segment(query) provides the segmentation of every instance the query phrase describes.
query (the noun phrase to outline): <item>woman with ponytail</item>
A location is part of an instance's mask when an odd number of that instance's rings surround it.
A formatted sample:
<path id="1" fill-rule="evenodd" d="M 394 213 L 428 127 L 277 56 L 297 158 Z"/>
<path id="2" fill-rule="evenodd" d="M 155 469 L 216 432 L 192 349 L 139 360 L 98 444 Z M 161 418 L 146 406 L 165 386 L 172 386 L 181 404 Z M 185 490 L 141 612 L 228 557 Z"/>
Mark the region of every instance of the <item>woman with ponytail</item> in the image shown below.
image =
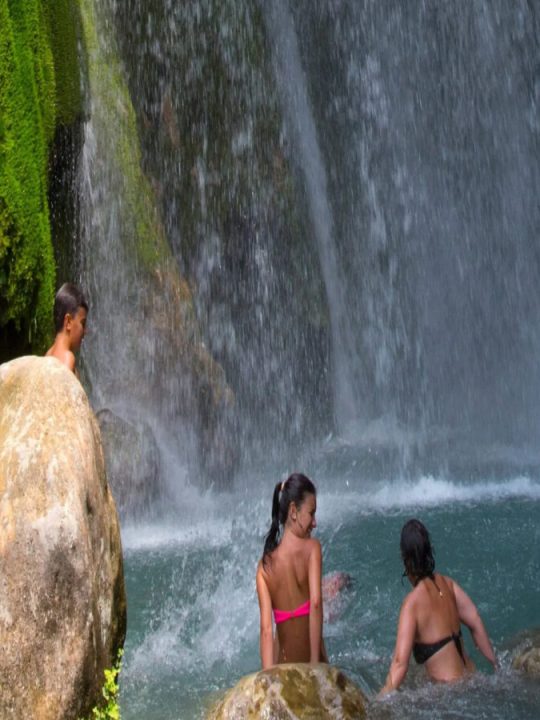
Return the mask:
<path id="1" fill-rule="evenodd" d="M 311 532 L 316 526 L 316 491 L 312 482 L 304 474 L 294 473 L 284 483 L 278 483 L 274 490 L 272 508 L 272 523 L 265 540 L 263 555 L 257 569 L 257 589 L 260 611 L 260 648 L 262 667 L 266 669 L 276 663 L 297 662 L 328 662 L 322 636 L 323 611 L 321 587 L 322 565 L 321 547 L 318 540 L 311 538 Z M 272 614 L 276 625 L 277 640 L 274 644 Z"/>

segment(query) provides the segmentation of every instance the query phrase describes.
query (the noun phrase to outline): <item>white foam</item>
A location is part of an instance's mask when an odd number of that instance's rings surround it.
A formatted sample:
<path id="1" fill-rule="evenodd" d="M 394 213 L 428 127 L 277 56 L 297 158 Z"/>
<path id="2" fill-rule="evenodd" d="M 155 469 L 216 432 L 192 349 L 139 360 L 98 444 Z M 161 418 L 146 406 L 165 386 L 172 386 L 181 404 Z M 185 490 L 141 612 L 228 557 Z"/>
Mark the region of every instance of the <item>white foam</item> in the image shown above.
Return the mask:
<path id="1" fill-rule="evenodd" d="M 245 650 L 245 645 L 256 640 L 259 617 L 255 583 L 255 570 L 259 552 L 242 542 L 232 547 L 231 557 L 212 568 L 207 554 L 208 568 L 202 576 L 191 580 L 197 583 L 196 598 L 179 600 L 184 592 L 184 579 L 180 577 L 175 580 L 162 607 L 156 607 L 156 612 L 145 633 L 143 638 L 128 659 L 130 675 L 141 675 L 151 666 L 160 667 L 165 671 L 196 667 L 209 670 L 216 663 L 230 662 Z M 213 581 L 216 573 L 220 575 L 217 584 Z M 196 634 L 196 647 L 193 641 Z"/>
<path id="2" fill-rule="evenodd" d="M 190 494 L 181 510 L 175 511 L 166 519 L 135 524 L 128 524 L 122 527 L 122 540 L 124 549 L 130 551 L 149 550 L 167 547 L 172 549 L 197 545 L 202 548 L 221 547 L 226 544 L 235 543 L 238 534 L 247 531 L 251 535 L 260 537 L 267 532 L 270 521 L 271 498 L 263 497 L 254 490 L 251 496 L 246 497 L 246 493 L 242 490 L 235 493 L 212 493 L 205 491 L 198 494 L 195 488 L 190 487 Z"/>
<path id="3" fill-rule="evenodd" d="M 386 482 L 365 484 L 350 478 L 345 482 L 334 479 L 319 481 L 317 518 L 324 524 L 338 511 L 347 515 L 391 512 L 409 508 L 428 508 L 458 504 L 494 503 L 519 498 L 535 501 L 540 500 L 540 482 L 524 475 L 502 481 L 459 482 L 427 475 L 414 480 L 390 480 Z M 209 549 L 235 543 L 235 537 L 242 527 L 252 537 L 262 538 L 270 525 L 271 497 L 263 497 L 265 490 L 252 489 L 248 498 L 243 490 L 225 495 L 205 492 L 199 495 L 191 488 L 193 496 L 178 515 L 165 521 L 126 526 L 122 528 L 122 541 L 126 551 L 134 551 L 198 546 Z"/>
<path id="4" fill-rule="evenodd" d="M 434 507 L 460 503 L 474 504 L 488 502 L 497 502 L 515 498 L 522 498 L 535 501 L 540 500 L 540 483 L 527 477 L 518 477 L 504 481 L 490 481 L 461 483 L 431 476 L 424 476 L 415 481 L 397 480 L 351 491 L 350 486 L 355 484 L 349 481 L 349 488 L 337 495 L 332 492 L 319 491 L 318 510 L 318 517 L 323 520 L 328 516 L 332 516 L 335 512 L 337 504 L 351 514 L 357 513 L 361 514 L 392 511 L 398 509 L 416 507 Z"/>
<path id="5" fill-rule="evenodd" d="M 171 523 L 159 524 L 128 525 L 122 529 L 122 541 L 124 549 L 130 551 L 149 550 L 168 547 L 172 549 L 184 546 L 193 546 L 197 544 L 205 548 L 219 547 L 231 540 L 231 521 L 224 521 L 218 524 L 214 521 L 189 523 L 189 520 L 184 520 L 182 524 Z"/>

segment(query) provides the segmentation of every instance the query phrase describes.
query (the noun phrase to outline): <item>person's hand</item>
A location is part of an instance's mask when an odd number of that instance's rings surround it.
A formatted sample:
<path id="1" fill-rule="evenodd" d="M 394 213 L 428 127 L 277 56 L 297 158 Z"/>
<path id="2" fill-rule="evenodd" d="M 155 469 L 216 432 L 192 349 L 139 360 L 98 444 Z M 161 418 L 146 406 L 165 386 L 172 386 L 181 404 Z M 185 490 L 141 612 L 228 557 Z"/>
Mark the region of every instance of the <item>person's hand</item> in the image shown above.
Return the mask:
<path id="1" fill-rule="evenodd" d="M 385 685 L 377 694 L 374 699 L 377 701 L 385 700 L 387 698 L 397 692 L 398 691 L 394 689 Z"/>

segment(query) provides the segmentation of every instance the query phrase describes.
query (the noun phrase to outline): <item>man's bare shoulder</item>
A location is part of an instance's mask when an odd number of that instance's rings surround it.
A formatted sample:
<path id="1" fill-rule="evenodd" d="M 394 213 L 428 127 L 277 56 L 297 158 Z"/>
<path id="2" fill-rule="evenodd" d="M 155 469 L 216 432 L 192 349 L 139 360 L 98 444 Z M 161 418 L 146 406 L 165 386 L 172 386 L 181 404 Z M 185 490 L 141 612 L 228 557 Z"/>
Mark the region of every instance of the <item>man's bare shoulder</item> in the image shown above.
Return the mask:
<path id="1" fill-rule="evenodd" d="M 69 368 L 73 372 L 75 372 L 75 368 L 76 362 L 74 353 L 71 350 L 58 348 L 53 345 L 45 354 L 46 357 L 54 357 Z"/>

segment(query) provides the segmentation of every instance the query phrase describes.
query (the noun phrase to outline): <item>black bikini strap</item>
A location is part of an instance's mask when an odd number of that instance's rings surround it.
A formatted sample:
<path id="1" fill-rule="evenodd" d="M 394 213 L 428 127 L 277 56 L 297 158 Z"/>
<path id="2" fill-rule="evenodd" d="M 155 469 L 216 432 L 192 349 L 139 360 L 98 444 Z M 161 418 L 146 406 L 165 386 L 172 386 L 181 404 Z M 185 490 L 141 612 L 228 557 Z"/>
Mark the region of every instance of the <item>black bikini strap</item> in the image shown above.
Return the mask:
<path id="1" fill-rule="evenodd" d="M 466 665 L 466 662 L 463 651 L 461 639 L 462 637 L 461 630 L 457 633 L 452 633 L 452 638 L 464 665 Z"/>

